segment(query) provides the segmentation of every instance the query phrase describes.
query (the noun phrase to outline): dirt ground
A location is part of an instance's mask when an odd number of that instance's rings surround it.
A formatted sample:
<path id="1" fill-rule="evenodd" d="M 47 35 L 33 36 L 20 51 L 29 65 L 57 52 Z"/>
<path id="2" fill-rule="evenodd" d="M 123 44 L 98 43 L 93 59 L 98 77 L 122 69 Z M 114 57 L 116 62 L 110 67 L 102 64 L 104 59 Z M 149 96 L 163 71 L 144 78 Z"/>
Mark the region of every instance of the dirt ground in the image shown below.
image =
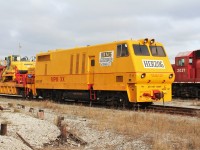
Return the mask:
<path id="1" fill-rule="evenodd" d="M 53 110 L 49 109 L 44 109 L 44 119 L 38 118 L 38 113 L 41 108 L 37 107 L 34 107 L 34 112 L 29 112 L 30 107 L 25 106 L 25 109 L 19 104 L 17 104 L 19 100 L 11 99 L 0 98 L 0 105 L 5 109 L 2 111 L 0 111 L 0 123 L 7 123 L 7 136 L 0 136 L 0 150 L 10 150 L 14 149 L 18 150 L 41 149 L 47 150 L 52 149 L 63 150 L 69 149 L 80 150 L 85 149 L 89 150 L 98 149 L 132 149 L 134 146 L 134 149 L 141 149 L 145 150 L 150 148 L 141 140 L 132 140 L 131 137 L 126 136 L 117 134 L 109 131 L 110 130 L 98 131 L 90 126 L 94 124 L 97 124 L 95 120 L 91 120 L 83 117 L 77 116 L 73 116 L 65 114 L 58 113 Z M 59 127 L 57 127 L 55 122 L 56 118 L 61 115 L 65 118 L 62 123 L 67 125 L 67 129 L 74 135 L 78 138 L 80 138 L 80 142 L 79 140 L 68 137 L 66 142 L 62 142 L 59 137 L 60 133 Z M 14 107 L 9 107 L 7 103 L 14 103 Z M 81 144 L 81 141 L 83 141 L 88 144 Z M 25 142 L 21 139 L 24 138 Z M 22 138 L 19 137 L 22 136 Z"/>
<path id="2" fill-rule="evenodd" d="M 19 103 L 24 102 L 24 101 L 13 99 L 8 99 L 0 97 L 0 106 L 4 109 L 0 111 L 0 123 L 7 123 L 7 135 L 0 136 L 0 150 L 25 150 L 34 149 L 49 150 L 53 149 L 58 150 L 66 149 L 73 150 L 80 150 L 84 149 L 88 150 L 99 149 L 108 149 L 127 150 L 131 149 L 138 150 L 148 150 L 153 149 L 151 144 L 148 143 L 144 136 L 140 138 L 135 138 L 125 134 L 121 134 L 114 132 L 103 126 L 99 128 L 92 127 L 102 123 L 97 121 L 94 119 L 89 119 L 86 117 L 77 115 L 66 114 L 61 111 L 55 111 L 55 108 L 50 109 L 42 108 L 37 106 L 33 107 L 29 105 L 25 107 Z M 58 126 L 58 115 L 63 117 L 62 123 L 67 131 L 64 139 L 59 135 L 61 135 L 60 126 Z M 179 105 L 183 105 L 182 101 L 176 101 L 170 104 L 181 106 Z M 184 104 L 187 106 L 192 106 L 195 102 L 188 102 Z M 44 116 L 38 112 L 44 111 Z M 29 112 L 32 107 L 34 111 Z M 199 108 L 200 106 L 194 106 Z"/>

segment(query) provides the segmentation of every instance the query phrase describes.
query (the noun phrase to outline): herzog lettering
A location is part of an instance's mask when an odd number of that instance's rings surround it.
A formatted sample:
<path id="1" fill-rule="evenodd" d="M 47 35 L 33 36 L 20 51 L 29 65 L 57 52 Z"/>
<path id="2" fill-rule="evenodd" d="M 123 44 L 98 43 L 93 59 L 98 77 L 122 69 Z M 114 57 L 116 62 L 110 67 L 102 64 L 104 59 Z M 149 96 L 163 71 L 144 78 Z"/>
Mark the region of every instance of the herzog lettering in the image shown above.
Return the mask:
<path id="1" fill-rule="evenodd" d="M 145 68 L 154 68 L 161 69 L 165 69 L 165 66 L 163 60 L 142 60 L 144 67 Z"/>

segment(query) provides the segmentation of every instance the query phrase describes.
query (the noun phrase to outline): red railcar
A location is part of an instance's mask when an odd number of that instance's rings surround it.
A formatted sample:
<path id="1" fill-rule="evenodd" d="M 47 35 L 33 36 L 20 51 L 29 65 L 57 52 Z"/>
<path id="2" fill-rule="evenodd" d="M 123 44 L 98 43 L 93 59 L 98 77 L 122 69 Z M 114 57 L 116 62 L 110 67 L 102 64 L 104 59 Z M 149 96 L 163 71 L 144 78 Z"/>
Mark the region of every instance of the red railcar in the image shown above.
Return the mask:
<path id="1" fill-rule="evenodd" d="M 172 92 L 174 97 L 191 98 L 200 98 L 200 50 L 194 50 L 196 51 L 191 51 L 183 52 L 179 53 L 175 58 L 175 64 L 172 65 L 175 75 L 175 80 L 173 84 L 173 87 Z"/>

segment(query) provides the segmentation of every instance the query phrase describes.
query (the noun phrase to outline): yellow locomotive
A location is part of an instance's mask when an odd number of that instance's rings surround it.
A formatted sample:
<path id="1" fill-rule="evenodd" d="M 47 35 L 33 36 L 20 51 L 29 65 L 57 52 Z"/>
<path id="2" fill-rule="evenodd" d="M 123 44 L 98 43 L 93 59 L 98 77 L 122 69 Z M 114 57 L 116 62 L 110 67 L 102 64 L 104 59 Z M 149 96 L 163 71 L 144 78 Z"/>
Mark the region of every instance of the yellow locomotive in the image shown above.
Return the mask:
<path id="1" fill-rule="evenodd" d="M 37 54 L 36 58 L 35 79 L 34 89 L 31 90 L 35 96 L 40 96 L 44 98 L 59 99 L 84 100 L 92 102 L 95 101 L 99 101 L 105 103 L 121 104 L 126 105 L 130 103 L 150 104 L 154 101 L 170 101 L 172 97 L 171 90 L 171 85 L 174 80 L 174 73 L 169 60 L 162 44 L 152 39 L 151 40 L 145 39 L 139 40 L 126 40 L 91 46 L 73 48 L 71 49 L 59 49 Z"/>

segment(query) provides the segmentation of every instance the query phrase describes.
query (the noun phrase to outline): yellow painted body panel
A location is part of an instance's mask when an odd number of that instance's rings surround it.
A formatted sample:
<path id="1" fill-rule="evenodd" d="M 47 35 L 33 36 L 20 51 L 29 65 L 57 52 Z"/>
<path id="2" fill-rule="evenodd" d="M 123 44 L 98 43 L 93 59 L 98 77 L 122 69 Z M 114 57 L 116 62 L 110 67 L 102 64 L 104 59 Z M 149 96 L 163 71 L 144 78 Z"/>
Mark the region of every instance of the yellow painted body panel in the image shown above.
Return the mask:
<path id="1" fill-rule="evenodd" d="M 17 82 L 0 82 L 0 94 L 15 95 L 20 95 L 23 93 L 20 93 L 20 89 L 27 91 L 28 91 L 28 89 L 32 90 L 33 94 L 33 95 L 37 95 L 36 94 L 35 84 L 26 84 L 26 85 L 15 83 Z M 27 92 L 26 94 L 28 94 Z"/>
<path id="2" fill-rule="evenodd" d="M 17 90 L 18 87 L 24 87 L 21 85 L 17 84 L 14 82 L 0 82 L 0 94 L 5 94 L 14 95 L 18 95 L 19 94 Z"/>
<path id="3" fill-rule="evenodd" d="M 126 90 L 126 82 L 120 83 L 116 83 L 116 76 L 127 74 L 123 77 L 126 78 L 128 74 L 125 72 L 130 72 L 133 68 L 131 57 L 114 59 L 112 66 L 103 67 L 98 63 L 99 59 L 99 52 L 104 51 L 114 51 L 114 55 L 117 43 L 112 43 L 110 44 L 101 45 L 95 46 L 90 46 L 81 48 L 77 48 L 69 50 L 62 50 L 52 51 L 45 53 L 38 54 L 37 56 L 50 55 L 50 61 L 40 61 L 36 60 L 36 88 L 52 88 L 56 87 L 59 89 L 71 89 L 88 90 L 88 84 L 94 84 L 94 89 L 109 90 L 122 90 Z M 90 57 L 94 57 L 95 61 L 95 69 L 89 67 L 89 63 Z M 130 64 L 129 68 L 124 67 L 124 64 L 120 63 L 122 60 L 126 64 Z M 85 53 L 85 64 L 83 67 L 83 56 Z M 77 55 L 79 55 L 79 63 L 77 66 Z M 73 61 L 70 59 L 73 54 Z M 60 80 L 64 77 L 64 81 Z"/>
<path id="4" fill-rule="evenodd" d="M 36 63 L 35 76 L 35 89 L 53 89 L 76 90 L 88 90 L 88 85 L 93 85 L 93 90 L 114 91 L 127 91 L 128 97 L 130 102 L 151 102 L 154 100 L 149 96 L 145 96 L 146 93 L 150 93 L 151 97 L 154 90 L 158 90 L 163 92 L 165 101 L 171 101 L 171 85 L 174 79 L 174 74 L 170 63 L 168 57 L 158 57 L 150 55 L 151 56 L 138 56 L 134 54 L 133 44 L 143 44 L 143 40 L 127 40 L 125 41 L 121 41 L 98 45 L 69 49 L 57 50 L 49 51 L 45 53 L 41 53 L 37 55 Z M 125 43 L 128 47 L 129 55 L 125 57 L 117 57 L 117 45 Z M 157 62 L 159 61 L 163 63 L 164 67 L 157 68 L 145 67 L 145 63 L 153 63 L 153 61 Z M 156 46 L 162 46 L 162 44 L 155 42 Z M 141 78 L 141 74 L 145 73 L 145 78 Z M 169 78 L 171 73 L 173 76 L 170 80 Z M 148 46 L 151 44 L 149 43 L 144 44 Z M 108 61 L 105 59 L 111 59 Z"/>
<path id="5" fill-rule="evenodd" d="M 31 61 L 13 61 L 11 65 L 11 68 L 7 71 L 11 70 L 9 71 L 15 70 L 13 68 L 17 67 L 18 71 L 19 70 L 27 71 L 29 69 L 27 68 L 34 67 L 35 66 L 35 62 Z"/>
<path id="6" fill-rule="evenodd" d="M 171 88 L 171 84 L 128 84 L 127 87 L 127 92 L 129 97 L 129 101 L 131 102 L 136 102 L 136 98 L 138 100 L 137 102 L 151 102 L 158 101 L 162 101 L 164 100 L 165 102 L 167 101 L 171 101 L 172 97 L 171 98 L 172 93 Z M 164 95 L 164 99 L 162 99 L 158 100 L 159 99 L 154 100 L 150 97 L 149 96 L 145 96 L 142 94 L 147 93 L 151 96 L 153 96 L 153 90 L 156 90 L 163 91 Z"/>

